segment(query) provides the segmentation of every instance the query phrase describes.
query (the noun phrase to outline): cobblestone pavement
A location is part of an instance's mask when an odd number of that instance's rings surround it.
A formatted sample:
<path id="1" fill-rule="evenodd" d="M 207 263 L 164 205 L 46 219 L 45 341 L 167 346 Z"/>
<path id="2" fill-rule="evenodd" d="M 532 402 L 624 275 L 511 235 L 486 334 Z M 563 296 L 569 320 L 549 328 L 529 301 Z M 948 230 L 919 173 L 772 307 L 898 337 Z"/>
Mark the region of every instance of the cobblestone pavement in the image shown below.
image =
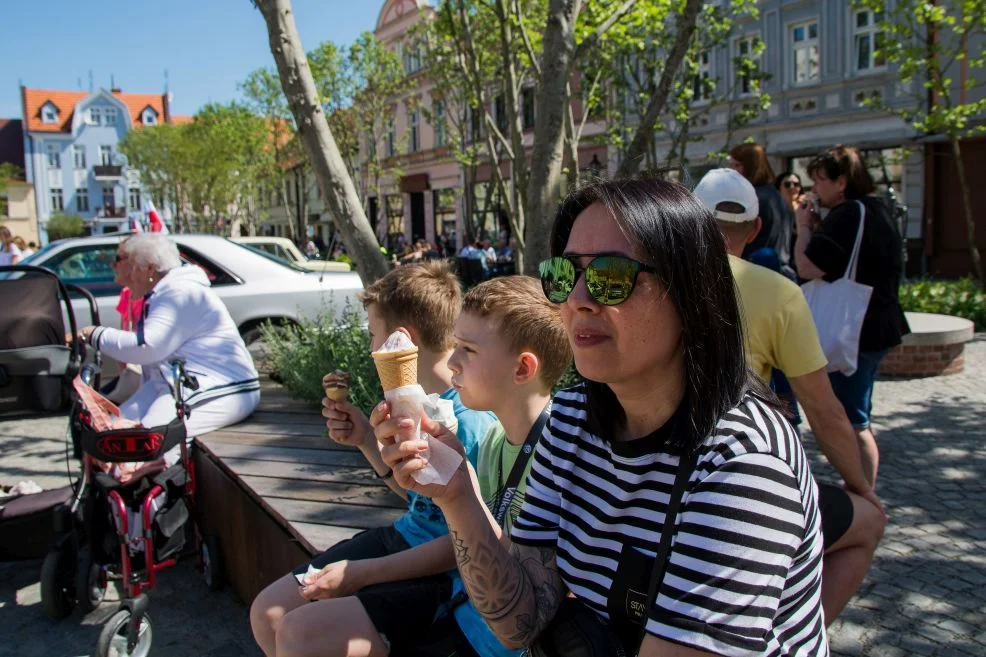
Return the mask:
<path id="1" fill-rule="evenodd" d="M 829 630 L 834 655 L 873 657 L 986 655 L 986 428 L 986 334 L 980 334 L 966 349 L 966 369 L 962 374 L 928 379 L 879 380 L 874 399 L 874 424 L 881 450 L 879 492 L 892 519 L 868 577 L 857 596 Z M 163 572 L 151 597 L 155 657 L 260 655 L 250 637 L 247 608 L 230 593 L 209 593 L 190 563 Z M 112 602 L 83 617 L 77 613 L 58 623 L 47 621 L 40 607 L 38 577 L 41 562 L 0 564 L 0 633 L 0 657 L 57 657 L 88 654 L 95 645 L 100 623 L 114 611 Z M 30 477 L 45 487 L 65 485 L 64 418 L 0 421 L 0 484 Z M 820 459 L 809 437 L 806 441 L 815 460 L 814 470 L 819 479 L 832 479 L 832 469 Z"/>

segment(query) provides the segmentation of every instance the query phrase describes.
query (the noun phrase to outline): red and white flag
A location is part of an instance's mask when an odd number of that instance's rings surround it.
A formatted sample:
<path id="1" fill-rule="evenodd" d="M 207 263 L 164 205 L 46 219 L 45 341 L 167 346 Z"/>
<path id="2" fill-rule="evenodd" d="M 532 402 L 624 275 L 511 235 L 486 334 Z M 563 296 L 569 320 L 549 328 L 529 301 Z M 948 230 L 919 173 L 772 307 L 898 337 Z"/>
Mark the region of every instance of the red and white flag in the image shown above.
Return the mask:
<path id="1" fill-rule="evenodd" d="M 162 220 L 155 207 L 152 201 L 149 198 L 146 203 L 146 210 L 149 222 L 150 232 L 157 233 L 168 234 L 169 230 Z"/>

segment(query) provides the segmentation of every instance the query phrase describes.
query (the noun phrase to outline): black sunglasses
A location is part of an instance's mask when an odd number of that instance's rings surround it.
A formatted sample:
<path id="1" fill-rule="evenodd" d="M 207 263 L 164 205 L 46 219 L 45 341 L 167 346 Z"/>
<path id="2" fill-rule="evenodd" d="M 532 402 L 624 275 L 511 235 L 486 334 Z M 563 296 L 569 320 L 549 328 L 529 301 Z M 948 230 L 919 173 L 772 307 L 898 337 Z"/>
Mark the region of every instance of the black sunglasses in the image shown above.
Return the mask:
<path id="1" fill-rule="evenodd" d="M 580 275 L 585 272 L 587 291 L 596 302 L 609 306 L 619 305 L 628 299 L 635 286 L 637 275 L 641 272 L 657 273 L 654 268 L 633 259 L 619 255 L 597 255 L 583 268 L 577 267 L 571 258 L 579 256 L 570 256 L 553 257 L 539 263 L 539 270 L 542 288 L 547 299 L 553 303 L 559 304 L 566 301 L 574 288 Z"/>
<path id="2" fill-rule="evenodd" d="M 801 183 L 796 181 L 783 181 L 782 185 L 786 188 L 797 187 L 801 187 Z"/>

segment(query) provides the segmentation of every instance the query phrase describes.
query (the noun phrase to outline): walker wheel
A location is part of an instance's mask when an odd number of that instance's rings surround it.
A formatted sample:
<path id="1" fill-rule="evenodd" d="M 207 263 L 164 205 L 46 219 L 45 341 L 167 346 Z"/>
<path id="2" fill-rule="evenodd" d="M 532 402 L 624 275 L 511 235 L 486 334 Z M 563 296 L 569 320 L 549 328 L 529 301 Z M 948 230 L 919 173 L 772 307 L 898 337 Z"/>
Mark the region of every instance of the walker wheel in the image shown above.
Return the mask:
<path id="1" fill-rule="evenodd" d="M 218 538 L 213 535 L 207 535 L 203 537 L 201 545 L 201 558 L 204 578 L 207 585 L 211 591 L 221 591 L 225 583 L 224 570 L 224 566 Z"/>
<path id="2" fill-rule="evenodd" d="M 47 554 L 43 562 L 40 581 L 42 606 L 47 616 L 53 620 L 61 620 L 70 614 L 75 605 L 75 560 L 71 548 L 64 546 L 59 546 L 51 549 Z"/>
<path id="3" fill-rule="evenodd" d="M 132 615 L 130 609 L 121 609 L 108 620 L 100 633 L 95 654 L 96 657 L 145 657 L 149 654 L 153 636 L 151 620 L 148 614 L 141 616 L 136 643 L 132 650 L 128 650 L 128 634 Z"/>
<path id="4" fill-rule="evenodd" d="M 76 578 L 76 600 L 83 613 L 87 613 L 98 607 L 105 596 L 107 588 L 107 582 L 104 571 L 99 564 L 93 562 L 89 545 L 80 548 Z"/>

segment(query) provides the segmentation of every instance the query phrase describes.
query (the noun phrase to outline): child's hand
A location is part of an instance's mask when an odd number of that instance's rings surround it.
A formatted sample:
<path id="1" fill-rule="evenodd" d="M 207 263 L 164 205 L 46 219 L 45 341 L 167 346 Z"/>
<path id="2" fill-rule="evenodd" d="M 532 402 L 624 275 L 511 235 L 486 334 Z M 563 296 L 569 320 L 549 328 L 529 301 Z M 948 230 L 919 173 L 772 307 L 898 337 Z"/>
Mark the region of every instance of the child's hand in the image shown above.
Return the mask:
<path id="1" fill-rule="evenodd" d="M 328 564 L 317 573 L 306 577 L 305 583 L 300 590 L 301 596 L 310 601 L 346 597 L 373 583 L 366 579 L 367 571 L 365 567 L 367 562 L 359 561 L 349 561 L 345 560 Z"/>
<path id="2" fill-rule="evenodd" d="M 453 449 L 463 457 L 461 465 L 446 485 L 431 484 L 422 486 L 413 478 L 413 474 L 426 466 L 427 462 L 421 453 L 427 452 L 427 436 L 422 435 L 422 439 L 413 439 L 414 423 L 408 418 L 394 419 L 390 418 L 374 423 L 377 440 L 382 444 L 381 457 L 393 472 L 394 480 L 403 488 L 431 498 L 440 504 L 444 500 L 451 500 L 472 491 L 472 486 L 463 447 L 457 436 L 444 426 L 422 414 L 421 429 L 422 434 L 429 434 L 436 440 Z M 374 410 L 372 423 L 376 418 L 379 407 Z"/>
<path id="3" fill-rule="evenodd" d="M 360 447 L 367 446 L 371 444 L 375 446 L 373 429 L 369 422 L 359 409 L 348 402 L 336 402 L 324 397 L 322 403 L 322 416 L 327 420 L 326 425 L 329 431 L 329 436 L 332 440 L 341 445 Z"/>

